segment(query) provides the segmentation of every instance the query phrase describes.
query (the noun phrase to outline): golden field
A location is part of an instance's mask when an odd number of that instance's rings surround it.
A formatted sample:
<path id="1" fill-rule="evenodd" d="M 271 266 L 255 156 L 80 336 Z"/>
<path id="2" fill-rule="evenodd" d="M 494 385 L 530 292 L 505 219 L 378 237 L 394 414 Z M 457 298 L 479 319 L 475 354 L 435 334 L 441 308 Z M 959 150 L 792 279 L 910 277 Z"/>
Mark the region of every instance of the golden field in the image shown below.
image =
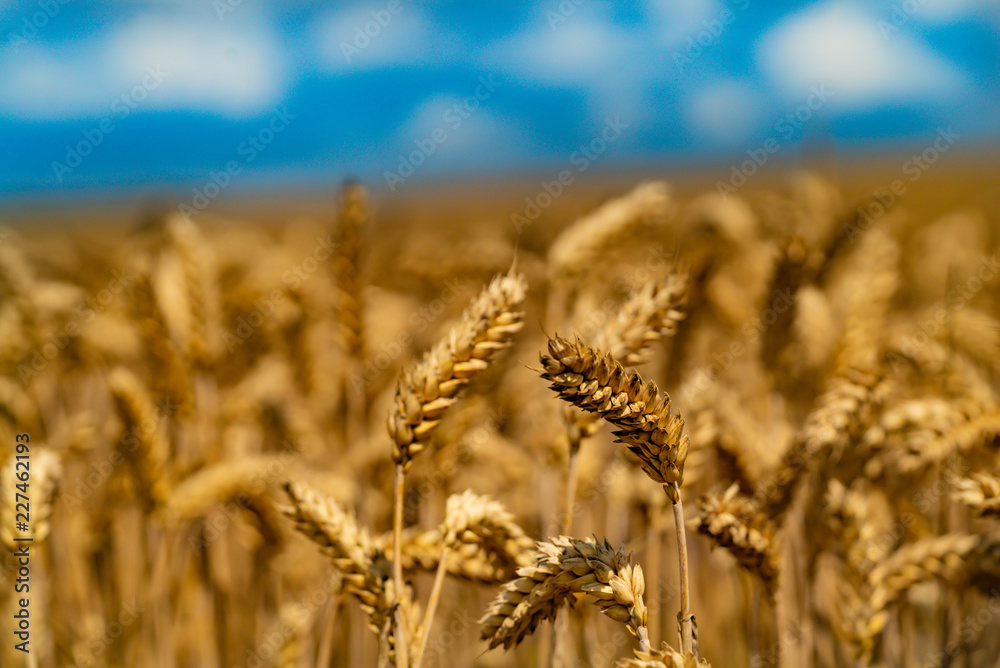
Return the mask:
<path id="1" fill-rule="evenodd" d="M 354 183 L 328 194 L 219 201 L 193 220 L 156 206 L 51 207 L 11 212 L 0 243 L 0 329 L 3 333 L 0 611 L 8 621 L 24 606 L 30 613 L 30 654 L 18 651 L 9 632 L 0 650 L 2 666 L 296 667 L 317 666 L 1000 666 L 1000 311 L 1000 197 L 987 162 L 949 155 L 925 171 L 910 172 L 899 162 L 763 174 L 722 197 L 715 173 L 590 175 L 539 201 L 555 174 L 497 184 L 427 185 L 376 198 Z M 30 452 L 30 531 L 16 530 L 17 455 Z M 31 534 L 30 605 L 17 592 L 19 535 Z M 30 448 L 17 452 L 17 434 L 29 434 Z"/>

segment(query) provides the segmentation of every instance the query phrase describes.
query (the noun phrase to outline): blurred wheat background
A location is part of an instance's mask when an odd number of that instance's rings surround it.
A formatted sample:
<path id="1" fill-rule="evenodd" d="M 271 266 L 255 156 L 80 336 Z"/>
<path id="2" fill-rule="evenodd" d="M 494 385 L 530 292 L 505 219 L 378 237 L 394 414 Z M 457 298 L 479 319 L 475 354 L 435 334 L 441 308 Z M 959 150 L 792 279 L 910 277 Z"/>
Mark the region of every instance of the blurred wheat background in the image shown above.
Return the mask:
<path id="1" fill-rule="evenodd" d="M 156 3 L 53 3 L 0 5 L 8 31 L 0 52 L 0 138 L 6 145 L 0 185 L 0 667 L 617 666 L 621 668 L 895 666 L 986 668 L 1000 665 L 1000 195 L 996 157 L 1000 13 L 994 2 L 865 4 L 828 0 L 779 9 L 748 2 L 514 3 L 502 10 L 405 1 L 353 6 Z M 30 653 L 15 648 L 20 611 L 17 434 L 30 434 Z"/>

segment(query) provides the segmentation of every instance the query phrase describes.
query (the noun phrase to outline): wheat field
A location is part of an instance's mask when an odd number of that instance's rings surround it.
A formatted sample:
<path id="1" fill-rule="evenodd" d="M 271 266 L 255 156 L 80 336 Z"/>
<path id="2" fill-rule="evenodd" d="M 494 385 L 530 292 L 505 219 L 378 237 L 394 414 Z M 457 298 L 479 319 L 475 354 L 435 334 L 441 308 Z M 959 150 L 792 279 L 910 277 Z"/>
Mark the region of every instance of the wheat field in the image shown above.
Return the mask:
<path id="1" fill-rule="evenodd" d="M 10 621 L 23 606 L 30 614 L 30 652 L 21 652 L 8 632 L 0 649 L 2 666 L 201 668 L 369 666 L 783 666 L 1000 666 L 1000 242 L 996 198 L 893 202 L 814 172 L 792 172 L 736 194 L 653 179 L 567 196 L 536 216 L 512 216 L 524 203 L 467 202 L 462 213 L 422 201 L 412 214 L 350 181 L 315 214 L 253 223 L 234 215 L 149 214 L 122 227 L 4 228 L 0 246 L 0 328 L 3 332 L 0 429 L 0 613 Z M 18 455 L 30 450 L 30 603 L 15 588 L 19 576 Z"/>

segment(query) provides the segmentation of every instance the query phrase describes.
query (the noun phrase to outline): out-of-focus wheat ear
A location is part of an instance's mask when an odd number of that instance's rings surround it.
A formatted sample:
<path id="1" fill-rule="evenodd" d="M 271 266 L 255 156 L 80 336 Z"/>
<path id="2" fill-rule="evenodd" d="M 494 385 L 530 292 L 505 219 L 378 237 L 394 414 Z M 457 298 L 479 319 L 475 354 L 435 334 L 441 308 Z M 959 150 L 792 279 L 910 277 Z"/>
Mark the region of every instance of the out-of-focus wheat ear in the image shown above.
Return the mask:
<path id="1" fill-rule="evenodd" d="M 162 506 L 169 492 L 168 473 L 166 469 L 170 448 L 165 436 L 166 426 L 162 423 L 170 417 L 157 407 L 139 378 L 125 367 L 117 367 L 108 374 L 107 382 L 119 416 L 123 424 L 123 432 L 117 446 L 126 459 L 130 461 L 138 482 L 137 491 L 151 509 Z"/>
<path id="2" fill-rule="evenodd" d="M 187 315 L 183 321 L 186 325 L 184 340 L 187 356 L 196 367 L 205 368 L 211 363 L 217 352 L 215 320 L 217 316 L 218 300 L 213 291 L 214 285 L 210 248 L 196 224 L 184 215 L 171 216 L 167 223 L 167 231 L 171 246 L 180 264 Z"/>
<path id="3" fill-rule="evenodd" d="M 62 462 L 58 454 L 29 442 L 30 451 L 25 459 L 19 459 L 16 453 L 11 455 L 0 471 L 0 542 L 12 552 L 25 544 L 16 539 L 30 537 L 35 545 L 47 539 L 51 527 L 50 522 L 54 496 L 63 472 Z M 30 499 L 30 513 L 19 513 L 28 501 Z M 29 528 L 23 531 L 16 528 L 21 521 L 27 524 Z M 22 502 L 20 509 L 17 502 Z"/>
<path id="4" fill-rule="evenodd" d="M 844 327 L 836 360 L 835 375 L 844 375 L 855 369 L 874 370 L 877 366 L 886 314 L 892 297 L 898 287 L 898 265 L 900 254 L 898 243 L 882 228 L 876 227 L 867 231 L 861 238 L 858 247 L 850 259 L 850 265 L 841 288 L 844 307 Z"/>
<path id="5" fill-rule="evenodd" d="M 855 370 L 842 377 L 835 377 L 830 381 L 827 392 L 823 394 L 797 434 L 792 445 L 779 464 L 761 480 L 755 493 L 755 502 L 766 516 L 772 517 L 779 524 L 791 503 L 796 487 L 810 469 L 823 457 L 836 462 L 870 425 L 882 400 L 883 387 L 880 377 L 874 374 Z"/>
<path id="6" fill-rule="evenodd" d="M 468 490 L 463 493 L 450 496 L 446 503 L 445 519 L 441 528 L 443 543 L 451 549 L 458 549 L 465 543 L 475 544 L 496 560 L 499 568 L 509 571 L 509 577 L 513 577 L 515 569 L 531 563 L 535 547 L 535 541 L 528 537 L 516 522 L 513 515 L 499 502 Z"/>
<path id="7" fill-rule="evenodd" d="M 433 583 L 424 621 L 420 630 L 421 641 L 415 665 L 419 666 L 426 649 L 426 643 L 440 597 L 450 553 L 469 543 L 477 544 L 498 563 L 498 568 L 508 572 L 508 578 L 513 577 L 515 569 L 530 562 L 534 543 L 515 522 L 513 516 L 500 503 L 468 491 L 450 496 L 447 501 L 445 519 L 441 527 L 442 545 L 438 568 Z"/>
<path id="8" fill-rule="evenodd" d="M 804 268 L 807 258 L 807 249 L 804 241 L 797 237 L 789 237 L 780 241 L 776 256 L 774 269 L 767 292 L 767 308 L 771 310 L 775 317 L 773 324 L 769 325 L 761 335 L 761 359 L 766 368 L 775 368 L 782 360 L 781 355 L 791 341 L 793 326 L 797 318 L 798 301 L 797 295 L 804 278 Z M 777 307 L 784 304 L 780 312 Z"/>
<path id="9" fill-rule="evenodd" d="M 984 473 L 974 473 L 968 478 L 962 478 L 955 482 L 956 491 L 953 496 L 981 516 L 1000 517 L 1000 478 Z"/>
<path id="10" fill-rule="evenodd" d="M 683 655 L 676 651 L 664 641 L 659 649 L 651 649 L 647 651 L 635 650 L 633 658 L 620 659 L 615 663 L 616 668 L 712 668 L 705 658 L 695 658 L 693 654 Z"/>
<path id="11" fill-rule="evenodd" d="M 365 336 L 362 294 L 363 282 L 361 277 L 363 256 L 363 236 L 371 220 L 371 215 L 368 192 L 360 183 L 348 181 L 344 183 L 340 193 L 337 220 L 337 248 L 333 260 L 333 271 L 337 289 L 336 310 L 338 328 L 346 353 L 355 360 L 363 363 L 365 356 Z"/>
<path id="12" fill-rule="evenodd" d="M 900 600 L 914 585 L 936 578 L 952 584 L 966 582 L 985 570 L 995 577 L 990 581 L 995 587 L 996 565 L 992 551 L 997 542 L 993 539 L 977 535 L 954 533 L 924 538 L 903 546 L 870 571 L 864 591 L 867 595 L 854 605 L 858 613 L 852 621 L 850 631 L 856 656 L 866 665 L 871 661 L 872 653 L 889 620 L 890 614 L 889 608 Z M 985 563 L 985 556 L 990 563 Z"/>
<path id="13" fill-rule="evenodd" d="M 188 522 L 203 518 L 209 513 L 227 504 L 234 503 L 255 514 L 259 520 L 261 534 L 271 543 L 280 542 L 281 536 L 278 519 L 268 492 L 280 477 L 286 477 L 290 474 L 288 462 L 277 456 L 255 455 L 206 466 L 174 486 L 160 512 L 161 517 L 168 525 L 176 528 Z"/>
<path id="14" fill-rule="evenodd" d="M 34 271 L 17 245 L 8 241 L 4 240 L 0 244 L 0 295 L 12 302 L 20 316 L 21 324 L 26 335 L 30 337 L 35 337 L 37 332 L 38 310 L 32 297 L 35 284 Z"/>
<path id="15" fill-rule="evenodd" d="M 131 286 L 133 311 L 150 360 L 151 389 L 158 394 L 170 397 L 177 405 L 179 414 L 188 414 L 194 407 L 193 390 L 189 374 L 180 352 L 171 337 L 169 328 L 154 286 L 152 262 L 150 258 L 141 258 L 134 271 L 135 277 Z"/>
<path id="16" fill-rule="evenodd" d="M 533 632 L 542 621 L 554 619 L 559 608 L 576 594 L 587 594 L 606 616 L 624 624 L 634 636 L 641 638 L 646 636 L 646 607 L 643 599 L 645 583 L 641 568 L 620 550 L 614 551 L 606 541 L 559 536 L 539 544 L 534 563 L 519 569 L 517 578 L 505 584 L 480 621 L 483 626 L 482 638 L 488 641 L 491 649 L 502 645 L 506 649 L 516 645 Z"/>
<path id="17" fill-rule="evenodd" d="M 457 399 L 458 394 L 478 373 L 487 368 L 494 354 L 510 345 L 514 334 L 523 327 L 523 314 L 519 309 L 525 297 L 526 285 L 524 278 L 512 269 L 508 274 L 496 276 L 471 303 L 465 311 L 459 324 L 418 362 L 406 369 L 398 381 L 394 403 L 388 419 L 388 432 L 393 441 L 393 461 L 407 469 L 415 455 L 423 449 L 429 434 L 439 423 L 444 414 Z"/>
<path id="18" fill-rule="evenodd" d="M 309 608 L 299 604 L 285 604 L 280 609 L 278 615 L 279 635 L 282 639 L 276 663 L 276 668 L 298 668 L 301 664 L 304 647 L 303 639 L 310 621 Z"/>
<path id="19" fill-rule="evenodd" d="M 448 551 L 446 567 L 448 574 L 457 578 L 486 585 L 495 585 L 504 583 L 513 577 L 514 572 L 508 568 L 500 568 L 495 556 L 485 551 L 481 543 L 460 542 Z M 408 529 L 403 532 L 401 553 L 403 572 L 417 571 L 434 572 L 439 568 L 444 547 L 444 539 L 439 529 L 422 531 L 414 529 Z M 391 531 L 373 537 L 373 542 L 378 549 L 391 553 L 393 537 Z M 535 549 L 534 542 L 528 550 L 513 557 L 517 562 L 530 561 Z"/>
<path id="20" fill-rule="evenodd" d="M 611 356 L 584 345 L 579 340 L 572 342 L 557 336 L 548 342 L 548 352 L 539 355 L 543 368 L 541 375 L 562 399 L 583 410 L 597 414 L 618 429 L 613 434 L 639 458 L 643 469 L 650 478 L 664 486 L 669 496 L 676 502 L 671 489 L 683 481 L 683 468 L 690 444 L 681 415 L 671 412 L 671 399 L 651 382 L 644 382 L 637 373 L 627 373 L 620 363 Z"/>
<path id="21" fill-rule="evenodd" d="M 700 514 L 693 522 L 694 528 L 728 551 L 742 567 L 762 581 L 769 598 L 773 603 L 778 587 L 779 565 L 779 548 L 777 542 L 777 529 L 770 520 L 756 509 L 750 499 L 740 495 L 738 484 L 733 484 L 723 493 L 706 497 L 698 502 Z"/>
<path id="22" fill-rule="evenodd" d="M 549 248 L 548 261 L 550 276 L 557 281 L 583 273 L 600 262 L 609 247 L 640 230 L 662 224 L 675 209 L 669 186 L 663 182 L 649 182 L 641 184 L 628 194 L 609 201 L 591 213 L 576 221 L 561 233 Z"/>

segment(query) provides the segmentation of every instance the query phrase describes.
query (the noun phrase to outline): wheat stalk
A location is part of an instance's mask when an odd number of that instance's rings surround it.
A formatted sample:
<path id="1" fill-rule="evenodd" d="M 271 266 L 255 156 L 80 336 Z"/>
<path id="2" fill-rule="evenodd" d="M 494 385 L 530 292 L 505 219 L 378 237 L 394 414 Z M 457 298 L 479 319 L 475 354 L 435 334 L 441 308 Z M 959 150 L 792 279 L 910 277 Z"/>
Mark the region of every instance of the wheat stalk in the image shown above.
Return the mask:
<path id="1" fill-rule="evenodd" d="M 519 569 L 517 578 L 505 584 L 480 621 L 483 626 L 482 638 L 488 641 L 491 649 L 502 645 L 506 649 L 518 644 L 544 620 L 554 618 L 561 605 L 577 594 L 586 594 L 608 617 L 625 624 L 629 631 L 642 640 L 646 635 L 646 608 L 643 599 L 645 584 L 641 568 L 620 550 L 614 551 L 606 541 L 559 536 L 539 544 L 534 563 Z"/>

